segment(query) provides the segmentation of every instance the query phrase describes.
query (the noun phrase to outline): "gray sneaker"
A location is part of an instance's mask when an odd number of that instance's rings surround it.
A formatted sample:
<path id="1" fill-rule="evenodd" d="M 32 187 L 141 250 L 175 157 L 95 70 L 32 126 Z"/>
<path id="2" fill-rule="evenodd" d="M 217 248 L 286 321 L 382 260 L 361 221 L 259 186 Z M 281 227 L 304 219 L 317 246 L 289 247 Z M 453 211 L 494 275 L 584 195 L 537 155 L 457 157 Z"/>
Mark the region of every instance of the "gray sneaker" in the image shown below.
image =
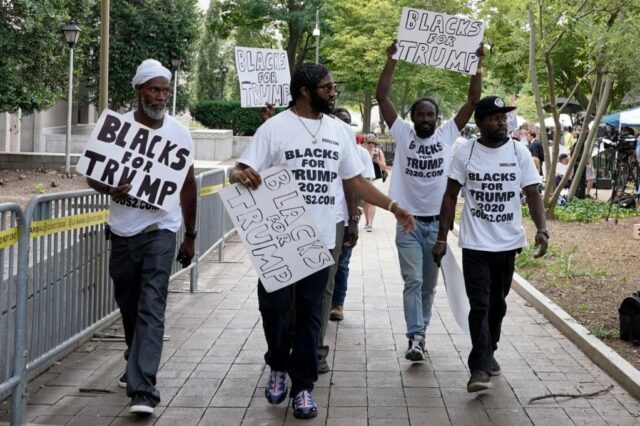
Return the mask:
<path id="1" fill-rule="evenodd" d="M 478 392 L 490 389 L 492 385 L 489 374 L 484 371 L 476 371 L 471 374 L 471 377 L 467 385 L 467 391 L 470 393 Z"/>
<path id="2" fill-rule="evenodd" d="M 491 370 L 490 375 L 493 376 L 497 376 L 501 375 L 501 370 L 500 366 L 495 358 L 496 357 L 492 357 L 491 364 Z"/>
<path id="3" fill-rule="evenodd" d="M 405 359 L 412 361 L 421 361 L 425 360 L 424 349 L 424 337 L 415 335 L 417 336 L 412 336 L 409 340 L 408 348 L 405 354 Z"/>

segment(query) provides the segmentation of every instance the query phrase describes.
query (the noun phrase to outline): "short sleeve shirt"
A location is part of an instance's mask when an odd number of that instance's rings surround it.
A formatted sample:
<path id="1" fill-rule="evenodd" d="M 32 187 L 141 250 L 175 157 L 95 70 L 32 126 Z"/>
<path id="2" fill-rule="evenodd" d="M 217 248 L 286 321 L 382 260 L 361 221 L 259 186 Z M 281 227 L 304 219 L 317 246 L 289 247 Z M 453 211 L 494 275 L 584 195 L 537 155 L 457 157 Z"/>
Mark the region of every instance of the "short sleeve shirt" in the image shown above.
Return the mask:
<path id="1" fill-rule="evenodd" d="M 396 144 L 389 196 L 414 216 L 433 216 L 439 214 L 443 196 L 446 188 L 447 174 L 450 166 L 453 144 L 460 134 L 454 119 L 450 120 L 438 128 L 430 138 L 422 139 L 417 137 L 412 125 L 398 117 L 390 129 L 392 134 L 396 140 Z"/>
<path id="2" fill-rule="evenodd" d="M 364 169 L 361 163 L 351 136 L 337 119 L 323 114 L 322 120 L 313 120 L 300 117 L 290 110 L 286 110 L 265 122 L 258 130 L 238 161 L 260 172 L 274 166 L 286 166 L 290 168 L 326 246 L 330 249 L 334 248 L 336 223 L 342 212 L 342 205 L 337 203 L 338 191 L 341 191 L 343 179 L 350 179 L 362 173 Z M 313 142 L 312 134 L 316 135 L 317 143 Z"/>
<path id="3" fill-rule="evenodd" d="M 449 177 L 460 183 L 465 189 L 465 203 L 461 219 L 459 245 L 463 248 L 494 252 L 517 249 L 526 245 L 526 236 L 522 225 L 520 191 L 524 187 L 541 182 L 541 178 L 536 169 L 529 151 L 521 144 L 511 139 L 498 148 L 489 148 L 474 140 L 463 143 L 453 156 Z"/>

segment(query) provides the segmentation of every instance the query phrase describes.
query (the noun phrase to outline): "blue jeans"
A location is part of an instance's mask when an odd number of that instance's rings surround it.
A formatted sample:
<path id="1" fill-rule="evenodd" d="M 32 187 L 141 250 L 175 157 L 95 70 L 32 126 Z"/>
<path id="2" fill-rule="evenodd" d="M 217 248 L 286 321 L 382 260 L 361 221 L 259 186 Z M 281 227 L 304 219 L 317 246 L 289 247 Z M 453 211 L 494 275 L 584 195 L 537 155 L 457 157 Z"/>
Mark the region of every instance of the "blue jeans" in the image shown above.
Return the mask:
<path id="1" fill-rule="evenodd" d="M 353 247 L 345 247 L 343 246 L 341 255 L 338 260 L 337 270 L 335 276 L 335 281 L 332 301 L 332 305 L 344 305 L 344 301 L 346 297 L 348 282 L 350 257 L 352 256 Z M 345 229 L 343 243 L 349 240 L 349 236 Z"/>
<path id="2" fill-rule="evenodd" d="M 396 228 L 396 245 L 398 252 L 401 273 L 404 281 L 403 302 L 405 320 L 407 327 L 406 337 L 410 338 L 416 335 L 425 336 L 425 331 L 430 321 L 438 274 L 438 269 L 432 258 L 432 248 L 437 239 L 439 221 L 427 222 L 416 220 L 417 229 L 407 234 L 403 234 L 399 223 Z"/>
<path id="3" fill-rule="evenodd" d="M 120 310 L 125 333 L 125 340 L 127 348 L 125 352 L 127 383 L 127 396 L 132 397 L 138 393 L 148 394 L 155 405 L 160 402 L 160 395 L 156 387 L 156 378 L 161 358 L 163 343 L 165 312 L 170 274 L 175 255 L 176 234 L 168 230 L 158 230 L 153 232 L 143 233 L 130 237 L 122 237 L 111 234 L 111 252 L 109 270 L 114 286 L 114 296 Z"/>

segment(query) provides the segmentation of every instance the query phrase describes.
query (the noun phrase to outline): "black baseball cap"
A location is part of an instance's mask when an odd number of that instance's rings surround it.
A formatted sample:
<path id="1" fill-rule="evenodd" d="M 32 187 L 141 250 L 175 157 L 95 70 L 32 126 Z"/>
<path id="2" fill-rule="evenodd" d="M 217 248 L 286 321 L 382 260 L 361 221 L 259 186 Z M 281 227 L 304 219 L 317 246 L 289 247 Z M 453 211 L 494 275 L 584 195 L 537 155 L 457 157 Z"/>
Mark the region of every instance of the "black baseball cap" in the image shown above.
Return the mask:
<path id="1" fill-rule="evenodd" d="M 497 113 L 504 113 L 512 111 L 517 108 L 514 106 L 506 106 L 506 105 L 503 99 L 497 96 L 487 96 L 478 101 L 475 107 L 474 118 L 477 122 L 488 116 Z"/>

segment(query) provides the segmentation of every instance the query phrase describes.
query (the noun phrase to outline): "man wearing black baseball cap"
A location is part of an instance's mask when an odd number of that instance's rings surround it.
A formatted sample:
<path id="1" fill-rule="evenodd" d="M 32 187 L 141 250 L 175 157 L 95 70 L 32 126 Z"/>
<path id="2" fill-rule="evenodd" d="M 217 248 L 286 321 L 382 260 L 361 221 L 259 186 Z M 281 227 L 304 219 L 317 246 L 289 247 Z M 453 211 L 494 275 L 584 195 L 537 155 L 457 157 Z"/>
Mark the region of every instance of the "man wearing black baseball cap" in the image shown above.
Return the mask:
<path id="1" fill-rule="evenodd" d="M 474 117 L 481 134 L 480 139 L 463 142 L 454 154 L 442 203 L 437 242 L 432 251 L 434 260 L 438 265 L 446 252 L 447 231 L 452 228 L 458 193 L 464 185 L 466 194 L 458 241 L 463 253 L 463 272 L 466 291 L 470 303 L 469 324 L 472 346 L 468 361 L 471 377 L 467 386 L 468 393 L 482 391 L 491 388 L 490 376 L 500 374 L 500 368 L 494 356 L 500 336 L 501 324 L 506 312 L 506 297 L 509 292 L 514 271 L 515 256 L 527 243 L 522 221 L 520 203 L 520 192 L 524 193 L 533 220 L 537 229 L 535 237 L 536 257 L 543 256 L 547 249 L 549 235 L 546 229 L 543 204 L 537 189 L 540 179 L 528 149 L 508 136 L 506 113 L 516 108 L 505 105 L 501 97 L 489 96 L 482 99 L 476 104 Z"/>

